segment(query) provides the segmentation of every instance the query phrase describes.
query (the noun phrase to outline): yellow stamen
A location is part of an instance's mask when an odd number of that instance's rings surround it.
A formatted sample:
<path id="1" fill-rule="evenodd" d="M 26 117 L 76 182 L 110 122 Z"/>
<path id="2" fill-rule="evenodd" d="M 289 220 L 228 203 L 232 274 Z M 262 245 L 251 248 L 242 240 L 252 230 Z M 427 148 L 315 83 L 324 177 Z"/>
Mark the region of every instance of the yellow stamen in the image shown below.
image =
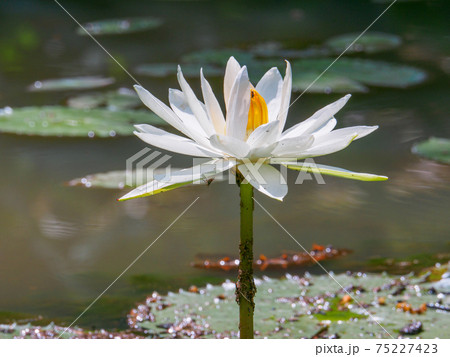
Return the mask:
<path id="1" fill-rule="evenodd" d="M 251 98 L 250 107 L 248 115 L 247 134 L 247 138 L 258 126 L 268 123 L 268 111 L 266 103 L 262 96 L 255 90 L 251 88 Z"/>

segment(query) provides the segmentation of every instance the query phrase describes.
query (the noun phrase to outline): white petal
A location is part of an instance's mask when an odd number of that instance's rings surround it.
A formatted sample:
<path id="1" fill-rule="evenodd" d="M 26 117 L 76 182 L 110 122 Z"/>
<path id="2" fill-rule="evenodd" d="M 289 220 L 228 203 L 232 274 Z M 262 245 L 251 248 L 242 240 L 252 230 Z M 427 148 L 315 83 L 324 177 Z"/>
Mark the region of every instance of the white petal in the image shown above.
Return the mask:
<path id="1" fill-rule="evenodd" d="M 230 58 L 227 63 L 225 72 L 224 81 L 224 100 L 226 108 L 227 112 L 228 110 L 228 104 L 232 88 L 238 74 L 241 69 L 241 67 L 237 61 L 234 57 L 230 57 Z"/>
<path id="2" fill-rule="evenodd" d="M 215 160 L 183 170 L 174 172 L 170 172 L 170 176 L 160 175 L 156 175 L 156 179 L 147 183 L 137 188 L 120 198 L 119 201 L 148 196 L 167 191 L 195 182 L 208 180 L 216 175 L 233 167 L 236 163 L 233 161 L 218 159 L 220 160 Z"/>
<path id="3" fill-rule="evenodd" d="M 324 175 L 329 175 L 349 179 L 364 181 L 383 181 L 388 179 L 388 177 L 379 175 L 364 173 L 353 172 L 340 168 L 312 163 L 302 162 L 298 163 L 286 162 L 284 163 L 280 163 L 286 166 L 290 169 L 307 172 L 314 173 L 318 173 Z"/>
<path id="4" fill-rule="evenodd" d="M 203 74 L 203 70 L 201 70 L 201 86 L 207 112 L 213 124 L 216 133 L 221 134 L 225 134 L 225 119 L 219 103 L 216 98 L 209 83 L 205 78 Z"/>
<path id="5" fill-rule="evenodd" d="M 279 141 L 274 149 L 271 154 L 273 157 L 296 158 L 298 154 L 303 152 L 311 147 L 314 143 L 315 138 L 311 135 L 303 136 L 304 137 L 283 139 Z"/>
<path id="6" fill-rule="evenodd" d="M 198 121 L 187 102 L 185 94 L 181 91 L 174 89 L 169 89 L 169 100 L 171 107 L 177 116 L 181 118 L 184 124 L 190 133 L 190 137 L 200 144 L 207 146 L 209 146 L 208 136 L 203 128 Z"/>
<path id="7" fill-rule="evenodd" d="M 154 96 L 148 91 L 139 85 L 135 85 L 134 87 L 138 95 L 143 103 L 151 110 L 157 115 L 163 119 L 169 124 L 184 134 L 189 136 L 189 131 L 185 127 L 179 117 L 166 105 Z"/>
<path id="8" fill-rule="evenodd" d="M 346 95 L 346 96 L 328 105 L 316 112 L 309 118 L 302 122 L 290 128 L 281 134 L 281 138 L 286 138 L 297 137 L 303 135 L 310 134 L 321 128 L 325 124 L 330 120 L 332 120 L 334 115 L 346 104 L 349 99 L 350 99 L 351 95 Z"/>
<path id="9" fill-rule="evenodd" d="M 356 140 L 362 138 L 368 135 L 377 129 L 378 129 L 378 126 L 355 126 L 351 127 L 348 127 L 335 130 L 331 132 L 335 135 L 347 135 L 352 133 L 356 133 L 357 135 L 358 136 L 354 139 Z M 319 133 L 320 136 L 325 135 L 324 133 Z M 317 136 L 317 132 L 313 134 Z"/>
<path id="10" fill-rule="evenodd" d="M 205 157 L 221 157 L 221 154 L 204 148 L 190 139 L 173 134 L 147 124 L 143 124 L 135 126 L 141 132 L 134 132 L 140 139 L 149 144 L 169 151 L 192 156 Z"/>
<path id="11" fill-rule="evenodd" d="M 337 124 L 337 121 L 334 117 L 331 119 L 315 131 L 314 130 L 314 135 L 317 136 L 326 134 L 330 132 L 334 129 Z"/>
<path id="12" fill-rule="evenodd" d="M 247 70 L 246 66 L 243 66 L 237 76 L 234 84 L 231 90 L 226 118 L 226 135 L 242 140 L 244 140 L 245 136 L 248 119 L 248 115 L 250 106 L 250 93 L 251 85 L 249 81 Z"/>
<path id="13" fill-rule="evenodd" d="M 278 136 L 278 131 L 280 123 L 277 119 L 276 121 L 270 122 L 266 124 L 261 125 L 254 130 L 250 135 L 246 142 L 252 148 L 267 146 L 273 144 L 276 140 Z"/>
<path id="14" fill-rule="evenodd" d="M 212 147 L 225 153 L 233 157 L 238 158 L 244 158 L 248 153 L 250 149 L 249 145 L 245 142 L 241 140 L 237 139 L 233 137 L 222 135 L 214 135 L 209 138 Z"/>
<path id="15" fill-rule="evenodd" d="M 193 113 L 204 130 L 208 136 L 212 135 L 215 132 L 212 124 L 208 117 L 207 113 L 206 113 L 202 104 L 197 98 L 194 92 L 185 79 L 182 73 L 180 65 L 178 67 L 178 71 L 177 75 L 180 86 L 185 96 L 187 102 Z"/>
<path id="16" fill-rule="evenodd" d="M 290 62 L 286 61 L 286 72 L 285 77 L 283 83 L 281 98 L 280 110 L 278 115 L 278 119 L 280 122 L 280 130 L 279 128 L 280 133 L 283 131 L 286 121 L 290 104 L 291 93 L 292 87 L 292 74 Z"/>
<path id="17" fill-rule="evenodd" d="M 288 191 L 286 180 L 278 170 L 269 165 L 263 164 L 258 167 L 256 163 L 253 167 L 251 163 L 248 164 L 242 164 L 237 167 L 247 181 L 256 189 L 262 193 L 272 198 L 282 201 Z"/>
<path id="18" fill-rule="evenodd" d="M 341 150 L 347 147 L 357 137 L 357 133 L 351 133 L 344 135 L 339 134 L 337 135 L 331 135 L 335 132 L 331 132 L 331 133 L 315 138 L 313 145 L 308 149 L 300 153 L 296 158 L 305 158 L 309 157 L 320 156 L 330 154 Z"/>
<path id="19" fill-rule="evenodd" d="M 261 79 L 256 86 L 256 90 L 264 99 L 267 105 L 269 121 L 277 120 L 278 115 L 280 111 L 281 102 L 282 96 L 283 80 L 277 68 L 275 67 L 269 70 Z"/>
<path id="20" fill-rule="evenodd" d="M 271 154 L 274 149 L 277 145 L 277 143 L 276 142 L 266 146 L 261 146 L 252 148 L 247 155 L 246 158 L 255 159 L 264 158 L 268 158 L 272 156 Z"/>

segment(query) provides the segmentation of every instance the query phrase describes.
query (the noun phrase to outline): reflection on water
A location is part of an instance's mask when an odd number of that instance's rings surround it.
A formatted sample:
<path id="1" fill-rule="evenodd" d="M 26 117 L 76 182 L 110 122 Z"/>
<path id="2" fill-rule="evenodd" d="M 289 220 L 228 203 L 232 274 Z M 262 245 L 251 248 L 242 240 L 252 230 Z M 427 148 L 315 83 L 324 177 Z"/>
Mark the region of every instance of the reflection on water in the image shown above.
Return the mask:
<path id="1" fill-rule="evenodd" d="M 421 160 L 416 162 L 391 177 L 392 183 L 389 187 L 391 193 L 400 197 L 405 196 L 410 196 L 424 192 L 431 196 L 438 194 L 448 186 L 448 179 L 450 176 L 450 167 L 445 165 L 425 160 Z"/>
<path id="2" fill-rule="evenodd" d="M 119 203 L 114 200 L 122 195 L 121 191 L 63 186 L 65 181 L 91 173 L 125 169 L 125 160 L 146 146 L 135 137 L 98 140 L 41 138 L 0 135 L 0 281 L 2 285 L 0 309 L 34 313 L 70 321 L 122 272 L 197 196 L 201 198 L 117 283 L 80 321 L 80 325 L 118 326 L 119 318 L 138 300 L 154 289 L 163 292 L 233 277 L 235 273 L 200 271 L 189 266 L 198 254 L 238 255 L 238 190 L 225 182 L 214 182 L 209 186 L 193 186 L 145 199 Z M 415 5 L 411 10 L 423 15 L 423 22 L 403 18 L 401 9 L 393 9 L 376 29 L 404 36 L 406 43 L 397 56 L 391 53 L 377 55 L 380 59 L 408 61 L 427 69 L 431 79 L 422 86 L 405 90 L 372 89 L 369 94 L 355 95 L 338 116 L 339 125 L 381 125 L 378 131 L 345 151 L 316 160 L 321 163 L 389 176 L 392 180 L 382 183 L 352 182 L 325 176 L 326 186 L 309 181 L 295 186 L 296 173 L 289 172 L 290 192 L 283 204 L 258 195 L 257 199 L 307 248 L 315 243 L 353 249 L 355 254 L 325 264 L 327 268 L 335 270 L 364 269 L 366 259 L 376 256 L 401 257 L 419 252 L 432 253 L 448 250 L 449 167 L 414 157 L 409 151 L 413 142 L 431 135 L 448 136 L 448 89 L 441 68 L 445 60 L 442 30 L 437 15 L 441 1 L 430 4 Z M 176 62 L 184 53 L 205 48 L 236 47 L 269 41 L 285 41 L 292 47 L 324 42 L 336 29 L 329 17 L 342 17 L 342 32 L 361 31 L 380 11 L 379 5 L 362 9 L 348 1 L 348 7 L 329 4 L 330 11 L 323 12 L 322 4 L 298 6 L 298 2 L 273 3 L 249 12 L 245 5 L 232 2 L 150 3 L 137 7 L 132 0 L 108 9 L 82 8 L 75 2 L 66 2 L 83 21 L 147 12 L 165 19 L 168 23 L 155 31 L 121 37 L 103 37 L 102 42 L 128 68 L 150 62 Z M 16 37 L 21 33 L 17 24 L 25 22 L 35 38 L 27 48 L 15 48 L 3 34 L 0 38 L 0 47 L 12 48 L 13 60 L 2 53 L 0 79 L 0 107 L 53 104 L 61 103 L 75 93 L 25 93 L 26 86 L 35 80 L 63 76 L 101 75 L 115 77 L 119 86 L 131 87 L 132 83 L 91 40 L 74 35 L 74 26 L 60 10 L 50 6 L 43 10 L 36 16 L 25 7 L 3 22 Z M 255 209 L 255 253 L 276 256 L 285 251 L 299 248 L 260 208 Z M 291 109 L 288 126 L 336 99 L 337 95 L 304 95 Z M 175 78 L 163 79 L 138 78 L 163 99 L 168 87 L 176 87 Z M 178 155 L 169 161 L 173 167 L 189 167 L 191 159 Z M 431 46 L 440 59 L 437 63 L 425 55 Z M 404 35 L 421 32 L 420 42 Z M 211 81 L 215 90 L 220 90 L 221 81 Z M 189 16 L 193 19 L 188 27 L 183 20 Z M 194 88 L 199 89 L 199 82 L 193 79 Z M 249 14 L 259 20 L 248 19 Z"/>

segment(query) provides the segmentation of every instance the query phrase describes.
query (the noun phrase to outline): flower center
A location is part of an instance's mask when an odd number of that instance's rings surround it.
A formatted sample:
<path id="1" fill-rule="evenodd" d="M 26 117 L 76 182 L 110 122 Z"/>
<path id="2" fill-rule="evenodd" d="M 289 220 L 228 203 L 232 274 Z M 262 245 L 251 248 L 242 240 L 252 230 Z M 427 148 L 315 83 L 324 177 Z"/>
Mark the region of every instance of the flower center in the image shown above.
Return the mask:
<path id="1" fill-rule="evenodd" d="M 262 96 L 255 90 L 251 88 L 251 99 L 249 111 L 248 115 L 247 132 L 247 138 L 258 126 L 268 123 L 268 111 L 266 103 Z"/>

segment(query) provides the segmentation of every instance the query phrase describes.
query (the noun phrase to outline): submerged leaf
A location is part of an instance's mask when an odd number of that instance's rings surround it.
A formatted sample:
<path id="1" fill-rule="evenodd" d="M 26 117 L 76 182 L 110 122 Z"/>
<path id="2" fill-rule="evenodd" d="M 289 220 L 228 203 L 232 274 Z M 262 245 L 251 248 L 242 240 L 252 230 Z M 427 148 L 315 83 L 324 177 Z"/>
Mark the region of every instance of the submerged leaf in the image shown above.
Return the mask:
<path id="1" fill-rule="evenodd" d="M 383 51 L 393 49 L 401 45 L 402 41 L 400 37 L 396 35 L 378 32 L 367 32 L 354 43 L 348 50 L 347 47 L 351 45 L 354 40 L 361 34 L 359 33 L 353 33 L 341 35 L 333 37 L 326 41 L 326 45 L 338 53 L 340 53 L 347 49 L 347 50 L 346 53 L 359 52 L 369 53 L 369 54 Z"/>
<path id="2" fill-rule="evenodd" d="M 350 58 L 341 58 L 328 69 L 327 73 L 332 73 L 368 85 L 375 86 L 399 88 L 404 88 L 421 83 L 428 77 L 425 72 L 414 67 L 373 60 Z M 293 73 L 315 72 L 322 73 L 336 59 L 330 58 L 325 58 L 321 59 L 306 59 L 293 62 Z"/>
<path id="3" fill-rule="evenodd" d="M 94 76 L 86 76 L 84 77 L 61 78 L 59 79 L 51 79 L 35 81 L 32 85 L 28 86 L 28 91 L 49 91 L 72 90 L 79 90 L 102 87 L 110 85 L 115 82 L 114 78 L 105 78 Z"/>
<path id="4" fill-rule="evenodd" d="M 304 73 L 293 74 L 292 90 L 298 92 L 306 90 L 312 93 L 355 93 L 359 92 L 364 93 L 368 91 L 367 87 L 360 83 L 344 76 L 331 73 L 326 73 L 320 77 L 320 72 L 304 72 Z"/>
<path id="5" fill-rule="evenodd" d="M 412 148 L 412 152 L 425 158 L 437 161 L 446 164 L 450 164 L 450 139 L 442 138 L 438 138 L 432 137 L 432 138 L 414 145 Z"/>
<path id="6" fill-rule="evenodd" d="M 62 107 L 60 106 L 46 106 L 42 107 L 25 107 L 12 109 L 0 116 L 0 132 L 27 135 L 52 136 L 89 137 L 113 137 L 117 135 L 132 135 L 133 131 L 133 124 L 138 124 L 146 123 L 156 125 L 164 125 L 165 123 L 161 118 L 147 111 L 112 111 L 105 109 L 98 109 L 86 110 Z"/>
<path id="7" fill-rule="evenodd" d="M 135 108 L 141 104 L 141 102 L 135 91 L 127 88 L 119 88 L 118 90 L 110 91 L 103 93 L 91 93 L 69 98 L 67 102 L 69 107 L 80 109 L 91 109 L 106 106 L 110 110 L 116 111 Z"/>
<path id="8" fill-rule="evenodd" d="M 80 27 L 76 29 L 79 35 L 87 35 L 88 31 L 91 35 L 106 35 L 123 34 L 144 31 L 155 28 L 159 27 L 164 22 L 160 19 L 149 17 L 142 17 L 138 18 L 111 19 L 95 21 L 83 24 L 84 29 Z M 85 28 L 87 32 L 84 30 Z"/>
<path id="9" fill-rule="evenodd" d="M 67 182 L 67 185 L 72 186 L 83 186 L 88 188 L 122 189 L 125 187 L 136 187 L 154 179 L 154 175 L 164 174 L 166 169 L 164 168 L 160 168 L 156 169 L 146 169 L 129 171 L 123 170 L 113 171 L 102 173 L 91 174 L 81 178 L 77 178 Z M 170 168 L 174 170 L 180 170 L 178 169 Z"/>

